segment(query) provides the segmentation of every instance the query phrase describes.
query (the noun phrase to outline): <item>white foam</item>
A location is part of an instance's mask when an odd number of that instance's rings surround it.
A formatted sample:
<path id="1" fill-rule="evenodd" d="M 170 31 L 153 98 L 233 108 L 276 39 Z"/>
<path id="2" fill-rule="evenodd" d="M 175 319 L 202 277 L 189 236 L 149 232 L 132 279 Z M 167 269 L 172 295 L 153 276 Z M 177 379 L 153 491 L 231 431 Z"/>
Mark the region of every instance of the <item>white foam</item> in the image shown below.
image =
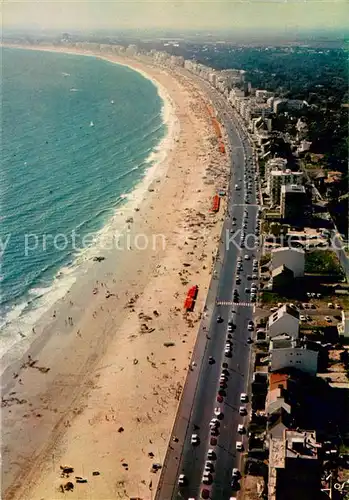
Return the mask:
<path id="1" fill-rule="evenodd" d="M 168 166 L 166 160 L 169 152 L 174 145 L 179 134 L 180 126 L 173 103 L 165 88 L 146 73 L 141 70 L 132 68 L 154 83 L 163 102 L 161 113 L 163 122 L 167 127 L 167 132 L 156 148 L 151 151 L 145 162 L 149 166 L 146 170 L 143 178 L 131 193 L 124 193 L 119 197 L 125 200 L 125 204 L 117 209 L 101 229 L 96 234 L 92 245 L 79 251 L 70 267 L 61 268 L 55 277 L 51 287 L 31 289 L 30 295 L 37 298 L 30 303 L 30 310 L 25 311 L 28 307 L 28 302 L 24 302 L 15 306 L 6 316 L 6 326 L 1 328 L 0 347 L 0 357 L 11 349 L 11 356 L 12 360 L 28 347 L 31 336 L 31 330 L 47 311 L 52 308 L 54 304 L 65 296 L 77 279 L 79 273 L 87 273 L 92 257 L 105 249 L 115 235 L 121 235 L 127 228 L 126 218 L 134 212 L 148 194 L 148 190 L 153 181 L 165 174 Z M 74 92 L 80 89 L 69 89 Z"/>

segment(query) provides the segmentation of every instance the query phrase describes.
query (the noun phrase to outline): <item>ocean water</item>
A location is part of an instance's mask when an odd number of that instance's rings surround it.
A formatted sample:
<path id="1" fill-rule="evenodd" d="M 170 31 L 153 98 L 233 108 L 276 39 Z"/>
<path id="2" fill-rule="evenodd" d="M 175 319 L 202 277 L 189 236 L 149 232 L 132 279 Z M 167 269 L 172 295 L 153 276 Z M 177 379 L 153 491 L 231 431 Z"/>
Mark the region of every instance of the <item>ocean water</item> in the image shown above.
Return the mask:
<path id="1" fill-rule="evenodd" d="M 0 288 L 0 319 L 3 333 L 13 325 L 25 325 L 25 317 L 45 303 L 43 299 L 51 290 L 62 270 L 73 269 L 82 248 L 93 244 L 92 238 L 86 239 L 86 235 L 92 235 L 101 230 L 142 180 L 155 160 L 154 152 L 167 132 L 163 111 L 163 102 L 152 82 L 131 69 L 92 57 L 6 48 L 2 52 L 2 103 L 1 114 L 2 136 L 2 166 L 0 170 L 1 275 Z"/>

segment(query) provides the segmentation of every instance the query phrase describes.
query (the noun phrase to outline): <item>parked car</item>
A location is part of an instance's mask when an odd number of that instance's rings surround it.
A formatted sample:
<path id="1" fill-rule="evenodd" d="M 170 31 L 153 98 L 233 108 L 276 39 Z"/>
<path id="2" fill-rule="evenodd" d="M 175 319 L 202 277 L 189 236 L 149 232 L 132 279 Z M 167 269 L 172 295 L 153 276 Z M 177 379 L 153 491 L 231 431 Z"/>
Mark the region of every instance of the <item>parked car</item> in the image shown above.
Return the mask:
<path id="1" fill-rule="evenodd" d="M 239 409 L 239 414 L 242 416 L 246 416 L 247 414 L 247 410 L 245 406 L 240 406 Z"/>
<path id="2" fill-rule="evenodd" d="M 178 478 L 178 485 L 181 486 L 185 486 L 187 483 L 187 479 L 185 475 L 184 474 L 180 474 Z"/>
<path id="3" fill-rule="evenodd" d="M 241 441 L 237 441 L 236 444 L 236 450 L 239 451 L 243 451 L 244 447 L 242 442 Z"/>
<path id="4" fill-rule="evenodd" d="M 197 445 L 201 442 L 200 441 L 198 434 L 192 434 L 191 439 L 191 444 L 193 445 Z"/>
<path id="5" fill-rule="evenodd" d="M 248 395 L 245 393 L 241 393 L 240 395 L 240 399 L 241 403 L 245 403 L 248 402 Z"/>

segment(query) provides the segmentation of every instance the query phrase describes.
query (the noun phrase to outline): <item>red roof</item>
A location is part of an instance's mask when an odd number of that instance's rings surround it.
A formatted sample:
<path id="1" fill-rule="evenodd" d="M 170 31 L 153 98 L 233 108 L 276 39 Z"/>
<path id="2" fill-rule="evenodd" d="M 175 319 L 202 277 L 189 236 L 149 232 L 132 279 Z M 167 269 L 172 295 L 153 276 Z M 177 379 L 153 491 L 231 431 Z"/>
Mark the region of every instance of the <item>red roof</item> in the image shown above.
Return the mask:
<path id="1" fill-rule="evenodd" d="M 279 373 L 275 372 L 277 373 L 271 373 L 269 376 L 269 391 L 273 391 L 271 390 L 278 388 L 281 384 L 286 390 L 287 386 L 287 382 L 289 378 L 289 374 Z"/>

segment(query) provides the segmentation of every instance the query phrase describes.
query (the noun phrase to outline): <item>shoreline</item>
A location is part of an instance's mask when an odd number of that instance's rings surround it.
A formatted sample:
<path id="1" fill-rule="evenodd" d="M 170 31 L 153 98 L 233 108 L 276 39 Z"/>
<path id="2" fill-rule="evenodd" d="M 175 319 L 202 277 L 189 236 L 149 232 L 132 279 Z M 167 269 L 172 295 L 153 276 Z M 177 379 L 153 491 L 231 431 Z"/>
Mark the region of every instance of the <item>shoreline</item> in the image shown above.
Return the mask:
<path id="1" fill-rule="evenodd" d="M 211 275 L 211 268 L 222 226 L 221 214 L 210 213 L 212 195 L 226 182 L 229 171 L 226 157 L 222 158 L 216 145 L 206 106 L 208 99 L 193 83 L 155 67 L 137 61 L 133 64 L 158 79 L 173 100 L 180 125 L 178 138 L 168 152 L 166 173 L 153 185 L 154 191 L 147 193 L 140 211 L 133 214 L 134 222 L 129 229 L 132 238 L 141 232 L 147 235 L 165 234 L 166 248 L 133 249 L 118 255 L 111 252 L 103 262 L 94 264 L 62 302 L 55 318 L 46 324 L 43 333 L 18 364 L 15 375 L 7 371 L 8 383 L 3 395 L 2 423 L 3 467 L 2 493 L 5 500 L 32 500 L 60 498 L 60 486 L 69 480 L 61 477 L 61 464 L 74 467 L 74 474 L 88 478 L 87 484 L 76 484 L 70 495 L 77 499 L 108 500 L 112 498 L 140 497 L 149 500 L 155 490 L 160 475 L 149 472 L 153 463 L 163 463 L 192 349 L 194 345 Z M 183 303 L 187 290 L 194 283 L 200 287 L 194 313 L 183 314 Z M 93 477 L 92 471 L 98 471 L 101 477 Z M 72 325 L 66 323 L 68 317 L 72 318 Z"/>
<path id="2" fill-rule="evenodd" d="M 132 216 L 134 211 L 140 208 L 149 194 L 149 190 L 156 181 L 166 175 L 166 159 L 179 134 L 179 123 L 170 97 L 163 86 L 140 69 L 135 69 L 125 63 L 112 61 L 103 57 L 85 52 L 77 52 L 14 46 L 7 46 L 13 48 L 37 51 L 42 50 L 53 53 L 69 54 L 99 58 L 112 63 L 127 67 L 139 73 L 145 78 L 153 83 L 163 103 L 161 112 L 164 125 L 167 129 L 165 135 L 149 154 L 144 163 L 154 163 L 144 169 L 143 177 L 125 197 L 125 202 L 114 210 L 114 213 L 105 220 L 102 227 L 95 233 L 96 241 L 90 246 L 82 249 L 72 256 L 72 264 L 62 266 L 53 278 L 51 285 L 44 294 L 33 299 L 34 306 L 22 316 L 22 312 L 28 306 L 28 302 L 22 301 L 12 307 L 8 314 L 9 316 L 15 308 L 21 309 L 19 315 L 2 326 L 1 331 L 5 333 L 6 341 L 2 340 L 2 344 L 6 342 L 0 353 L 1 365 L 1 375 L 27 351 L 35 340 L 35 336 L 31 332 L 32 328 L 40 330 L 45 323 L 52 317 L 52 311 L 59 307 L 79 278 L 80 274 L 87 272 L 93 264 L 93 257 L 102 255 L 111 251 L 105 252 L 103 241 L 108 246 L 108 240 L 111 232 L 116 233 L 123 237 L 127 229 L 127 217 Z M 40 302 L 47 300 L 50 295 L 54 295 L 46 306 Z M 20 333 L 18 338 L 11 343 L 16 331 Z M 64 286 L 58 282 L 65 280 Z"/>

